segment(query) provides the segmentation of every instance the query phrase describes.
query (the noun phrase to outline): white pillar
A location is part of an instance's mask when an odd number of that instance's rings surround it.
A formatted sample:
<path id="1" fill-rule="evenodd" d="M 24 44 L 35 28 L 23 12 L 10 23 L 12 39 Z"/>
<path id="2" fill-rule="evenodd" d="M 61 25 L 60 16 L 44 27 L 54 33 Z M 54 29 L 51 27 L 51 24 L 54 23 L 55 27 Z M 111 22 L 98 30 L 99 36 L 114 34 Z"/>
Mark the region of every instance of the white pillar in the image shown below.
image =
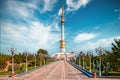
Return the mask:
<path id="1" fill-rule="evenodd" d="M 35 60 L 35 64 L 34 65 L 36 69 L 36 58 L 37 54 L 35 52 L 34 56 Z"/>
<path id="2" fill-rule="evenodd" d="M 27 60 L 27 55 L 26 57 L 26 73 L 28 71 L 28 67 Z"/>
<path id="3" fill-rule="evenodd" d="M 99 59 L 100 61 L 99 72 L 99 76 L 101 76 L 101 55 Z"/>
<path id="4" fill-rule="evenodd" d="M 12 54 L 12 72 L 14 75 L 14 58 Z"/>
<path id="5" fill-rule="evenodd" d="M 64 40 L 64 25 L 62 25 L 62 31 L 60 32 L 62 32 L 61 36 L 61 40 Z"/>
<path id="6" fill-rule="evenodd" d="M 85 69 L 85 65 L 84 58 L 85 54 L 83 52 L 82 56 L 83 60 L 83 67 L 82 65 L 83 69 Z"/>
<path id="7" fill-rule="evenodd" d="M 91 73 L 91 55 L 90 57 L 90 64 L 89 64 L 90 66 L 90 70 L 89 70 Z"/>
<path id="8" fill-rule="evenodd" d="M 61 21 L 61 39 L 60 43 L 61 41 L 60 46 L 60 52 L 65 53 L 65 43 L 64 39 L 65 41 L 64 32 L 64 6 L 62 6 L 62 10 Z"/>

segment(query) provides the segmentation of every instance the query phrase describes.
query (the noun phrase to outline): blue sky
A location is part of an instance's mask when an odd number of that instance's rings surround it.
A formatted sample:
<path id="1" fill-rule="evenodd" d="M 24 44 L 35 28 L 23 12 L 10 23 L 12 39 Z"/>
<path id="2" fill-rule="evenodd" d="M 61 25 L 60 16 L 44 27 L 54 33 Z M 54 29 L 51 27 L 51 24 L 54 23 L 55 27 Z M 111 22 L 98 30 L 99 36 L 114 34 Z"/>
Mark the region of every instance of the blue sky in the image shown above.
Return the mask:
<path id="1" fill-rule="evenodd" d="M 81 51 L 83 51 L 94 50 L 100 46 L 106 49 L 110 50 L 113 39 L 118 38 L 120 39 L 120 0 L 1 0 L 0 3 L 0 43 L 1 49 L 0 47 L 0 52 L 8 53 L 7 49 L 13 46 L 17 49 L 17 53 L 27 50 L 32 53 L 36 53 L 37 50 L 41 48 L 48 50 L 49 54 L 51 55 L 60 51 L 59 44 L 60 46 L 60 37 L 61 23 L 60 25 L 61 8 L 62 4 L 64 4 L 65 10 L 65 32 L 66 48 L 66 52 L 70 52 L 73 51 L 77 54 Z"/>

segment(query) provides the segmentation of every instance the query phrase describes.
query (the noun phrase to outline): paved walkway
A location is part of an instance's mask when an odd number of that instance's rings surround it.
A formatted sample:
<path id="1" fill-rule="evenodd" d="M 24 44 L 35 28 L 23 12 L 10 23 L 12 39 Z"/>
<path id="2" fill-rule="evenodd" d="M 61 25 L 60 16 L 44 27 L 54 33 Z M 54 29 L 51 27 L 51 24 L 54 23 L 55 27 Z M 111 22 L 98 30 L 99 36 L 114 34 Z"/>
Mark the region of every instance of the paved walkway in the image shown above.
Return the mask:
<path id="1" fill-rule="evenodd" d="M 32 72 L 18 77 L 16 77 L 18 76 L 9 78 L 7 77 L 2 77 L 4 78 L 0 77 L 0 80 L 118 80 L 116 79 L 109 79 L 103 78 L 105 79 L 99 78 L 90 78 L 86 76 L 79 71 L 73 67 L 68 63 L 65 61 L 59 61 L 52 63 L 35 71 Z"/>

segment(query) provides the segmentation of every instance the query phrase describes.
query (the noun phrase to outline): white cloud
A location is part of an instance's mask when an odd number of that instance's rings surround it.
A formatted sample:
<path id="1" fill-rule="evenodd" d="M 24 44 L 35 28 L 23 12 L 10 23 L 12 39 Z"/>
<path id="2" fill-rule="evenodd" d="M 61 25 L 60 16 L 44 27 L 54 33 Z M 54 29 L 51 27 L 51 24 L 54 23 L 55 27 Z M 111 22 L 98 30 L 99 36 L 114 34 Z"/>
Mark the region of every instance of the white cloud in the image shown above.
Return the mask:
<path id="1" fill-rule="evenodd" d="M 51 28 L 55 31 L 59 31 L 57 32 L 61 31 L 59 25 L 58 27 L 58 23 L 54 22 L 51 26 L 53 27 Z"/>
<path id="2" fill-rule="evenodd" d="M 96 26 L 95 28 L 96 30 L 100 29 L 100 26 Z"/>
<path id="3" fill-rule="evenodd" d="M 60 31 L 60 28 L 58 26 L 58 22 L 57 24 L 55 20 L 52 24 L 52 21 L 51 24 L 47 24 L 40 21 L 40 19 L 35 19 L 37 18 L 35 14 L 34 13 L 36 10 L 40 12 L 41 13 L 45 13 L 47 11 L 52 11 L 53 7 L 54 9 L 55 3 L 59 0 L 51 0 L 36 0 L 34 1 L 32 0 L 28 2 L 22 1 L 18 1 L 14 0 L 10 1 L 8 0 L 5 6 L 6 6 L 6 8 L 5 13 L 9 13 L 6 15 L 8 15 L 14 19 L 12 19 L 4 21 L 1 22 L 1 41 L 2 51 L 4 52 L 6 47 L 15 46 L 20 49 L 20 52 L 25 49 L 29 49 L 30 51 L 34 51 L 39 49 L 40 48 L 47 49 L 48 51 L 54 48 L 55 49 L 57 48 L 55 44 L 59 42 L 60 34 L 55 32 L 56 31 Z M 42 7 L 38 5 L 43 5 L 43 7 Z M 24 19 L 25 23 L 21 21 L 23 21 Z M 51 52 L 53 52 L 52 50 Z M 37 20 L 39 21 L 36 21 Z"/>
<path id="4" fill-rule="evenodd" d="M 38 7 L 40 7 L 36 9 L 40 11 L 40 13 L 45 13 L 47 11 L 52 11 L 55 5 L 58 1 L 59 0 L 40 0 L 39 2 L 36 0 L 35 2 L 37 6 Z"/>
<path id="5" fill-rule="evenodd" d="M 93 49 L 100 46 L 103 47 L 108 47 L 112 44 L 110 43 L 113 43 L 115 38 L 120 39 L 120 36 L 115 36 L 115 37 L 103 39 L 98 40 L 96 43 L 89 43 L 87 44 L 92 46 L 90 47 L 93 48 Z"/>
<path id="6" fill-rule="evenodd" d="M 113 11 L 118 12 L 120 11 L 120 9 L 116 9 Z"/>
<path id="7" fill-rule="evenodd" d="M 86 43 L 79 46 L 77 46 L 77 48 L 80 52 L 81 49 L 82 51 L 89 50 L 94 50 L 99 47 L 106 48 L 110 47 L 112 45 L 110 44 L 114 42 L 114 39 L 117 39 L 115 38 L 120 39 L 120 36 L 114 36 L 116 37 L 107 38 L 98 40 L 97 42 L 86 42 Z"/>
<path id="8" fill-rule="evenodd" d="M 118 12 L 118 19 L 120 19 L 120 9 L 116 9 L 114 10 L 117 14 Z"/>
<path id="9" fill-rule="evenodd" d="M 67 11 L 75 11 L 79 9 L 79 8 L 83 6 L 83 7 L 87 5 L 91 0 L 75 0 L 77 1 L 73 0 L 66 0 L 67 7 Z"/>
<path id="10" fill-rule="evenodd" d="M 79 34 L 74 38 L 74 42 L 80 42 L 84 41 L 89 40 L 96 37 L 98 35 L 91 33 L 81 33 L 83 34 Z"/>
<path id="11" fill-rule="evenodd" d="M 49 0 L 45 0 L 41 1 L 43 0 L 38 1 L 38 0 L 26 2 L 23 2 L 14 0 L 10 1 L 8 0 L 7 3 L 7 5 L 6 5 L 10 15 L 12 15 L 14 17 L 19 18 L 17 17 L 22 18 L 20 17 L 24 18 L 28 18 L 34 15 L 34 11 L 37 10 L 41 13 L 45 13 L 47 11 L 53 11 L 51 10 L 55 7 L 54 6 L 57 2 L 57 0 L 51 0 L 53 1 Z M 43 6 L 38 6 L 41 5 Z"/>
<path id="12" fill-rule="evenodd" d="M 44 4 L 45 2 L 43 10 L 46 11 L 51 11 L 53 7 L 57 1 L 58 0 L 44 0 Z"/>
<path id="13" fill-rule="evenodd" d="M 8 0 L 6 5 L 7 11 L 6 9 L 6 13 L 10 12 L 9 13 L 8 15 L 13 17 L 11 18 L 14 18 L 18 20 L 19 19 L 26 20 L 27 18 L 31 18 L 33 16 L 35 8 L 36 10 L 37 8 L 37 6 L 33 3 L 34 4 L 30 3 L 27 3 L 16 0 L 11 0 L 13 1 Z"/>
<path id="14" fill-rule="evenodd" d="M 58 12 L 58 16 L 60 16 L 62 13 L 62 8 L 60 8 Z"/>
<path id="15" fill-rule="evenodd" d="M 17 48 L 25 48 L 21 50 L 28 49 L 31 51 L 38 50 L 40 48 L 48 49 L 49 50 L 56 47 L 55 44 L 56 46 L 56 44 L 59 40 L 60 35 L 57 32 L 57 34 L 51 31 L 53 30 L 53 29 L 51 25 L 44 25 L 44 24 L 40 22 L 34 21 L 35 22 L 30 22 L 32 23 L 28 26 L 30 27 L 23 25 L 13 24 L 9 22 L 10 23 L 2 23 L 1 26 L 2 26 L 1 29 L 2 32 L 1 33 L 2 48 L 5 44 L 6 47 L 6 44 L 8 48 L 9 47 L 12 45 L 17 46 Z M 19 25 L 19 29 L 18 27 Z"/>

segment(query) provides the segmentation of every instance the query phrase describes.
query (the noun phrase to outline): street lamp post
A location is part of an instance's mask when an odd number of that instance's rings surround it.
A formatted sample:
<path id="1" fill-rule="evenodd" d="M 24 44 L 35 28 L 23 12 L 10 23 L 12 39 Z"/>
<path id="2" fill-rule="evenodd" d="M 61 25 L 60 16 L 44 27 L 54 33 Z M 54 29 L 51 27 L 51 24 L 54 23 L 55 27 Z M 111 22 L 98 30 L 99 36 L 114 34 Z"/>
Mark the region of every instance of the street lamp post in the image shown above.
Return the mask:
<path id="1" fill-rule="evenodd" d="M 79 67 L 81 64 L 80 57 L 80 55 L 78 59 L 79 61 Z"/>
<path id="2" fill-rule="evenodd" d="M 92 52 L 90 51 L 88 51 L 89 59 L 89 67 L 90 67 L 89 71 L 91 72 L 91 60 Z"/>
<path id="3" fill-rule="evenodd" d="M 85 69 L 84 64 L 84 52 L 82 56 L 83 58 L 83 69 Z"/>
<path id="4" fill-rule="evenodd" d="M 36 56 L 38 55 L 34 54 L 35 62 L 35 69 L 36 67 Z"/>
<path id="5" fill-rule="evenodd" d="M 79 55 L 79 65 L 81 68 L 81 62 L 82 50 Z"/>
<path id="6" fill-rule="evenodd" d="M 81 62 L 82 55 L 82 50 L 79 55 L 79 57 L 80 61 L 79 59 L 80 64 L 79 62 L 80 65 L 78 66 L 82 67 L 82 60 Z"/>
<path id="7" fill-rule="evenodd" d="M 41 55 L 43 56 L 43 63 L 45 66 L 45 59 L 46 55 L 45 54 Z"/>
<path id="8" fill-rule="evenodd" d="M 91 72 L 91 62 L 92 52 L 90 51 L 88 51 L 90 61 L 89 59 L 89 63 L 90 67 L 89 71 Z"/>
<path id="9" fill-rule="evenodd" d="M 46 63 L 46 57 L 49 55 L 44 54 L 44 66 Z"/>
<path id="10" fill-rule="evenodd" d="M 41 53 L 39 54 L 40 58 L 40 66 L 42 66 L 42 61 L 41 56 L 43 56 L 43 54 Z"/>
<path id="11" fill-rule="evenodd" d="M 93 65 L 92 69 L 94 70 L 95 68 L 95 64 L 93 59 L 92 61 L 92 67 Z"/>
<path id="12" fill-rule="evenodd" d="M 75 63 L 76 65 L 76 56 L 74 56 Z"/>
<path id="13" fill-rule="evenodd" d="M 96 49 L 96 52 L 99 56 L 99 64 L 100 62 L 99 69 L 99 76 L 101 76 L 101 56 L 104 50 L 104 49 L 100 47 Z"/>
<path id="14" fill-rule="evenodd" d="M 10 51 L 12 55 L 12 76 L 15 76 L 14 65 L 14 57 L 16 49 L 17 48 L 12 48 L 14 47 L 10 48 Z M 8 51 L 9 51 L 9 50 L 8 49 Z"/>
<path id="15" fill-rule="evenodd" d="M 25 51 L 24 54 L 26 58 L 26 73 L 28 70 L 28 59 L 27 59 L 29 52 L 27 51 Z"/>

